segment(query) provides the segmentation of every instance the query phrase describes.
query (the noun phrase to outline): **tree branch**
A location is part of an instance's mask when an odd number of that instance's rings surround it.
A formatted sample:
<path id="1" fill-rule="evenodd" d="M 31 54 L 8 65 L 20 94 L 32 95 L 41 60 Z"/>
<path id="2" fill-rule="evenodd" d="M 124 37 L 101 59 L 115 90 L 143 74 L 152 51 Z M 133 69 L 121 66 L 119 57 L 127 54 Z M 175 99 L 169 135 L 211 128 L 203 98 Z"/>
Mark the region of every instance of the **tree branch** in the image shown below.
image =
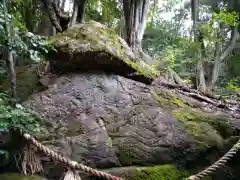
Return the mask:
<path id="1" fill-rule="evenodd" d="M 225 59 L 226 59 L 229 54 L 231 53 L 235 46 L 236 42 L 238 38 L 238 27 L 236 26 L 237 27 L 232 27 L 231 37 L 230 41 L 226 47 L 226 48 L 223 52 L 220 57 L 220 62 L 221 62 Z"/>

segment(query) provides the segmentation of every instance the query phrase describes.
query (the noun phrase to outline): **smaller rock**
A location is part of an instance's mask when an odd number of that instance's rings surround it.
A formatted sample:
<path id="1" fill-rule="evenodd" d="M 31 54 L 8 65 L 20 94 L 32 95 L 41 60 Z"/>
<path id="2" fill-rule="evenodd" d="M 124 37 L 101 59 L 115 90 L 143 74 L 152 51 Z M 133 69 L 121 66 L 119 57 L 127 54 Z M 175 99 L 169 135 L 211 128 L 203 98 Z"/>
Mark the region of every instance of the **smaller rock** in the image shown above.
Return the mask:
<path id="1" fill-rule="evenodd" d="M 136 76 L 130 77 L 132 79 L 147 83 L 150 83 L 152 79 L 158 75 L 158 72 L 152 68 L 133 53 L 131 49 L 123 39 L 119 36 L 111 29 L 97 22 L 92 21 L 85 23 L 80 25 L 76 25 L 72 27 L 60 34 L 58 34 L 50 38 L 54 46 L 57 51 L 51 51 L 48 56 L 50 58 L 50 62 L 53 72 L 61 73 L 76 72 L 84 71 L 87 72 L 95 70 L 108 72 L 118 74 L 127 77 L 132 73 L 141 73 Z"/>

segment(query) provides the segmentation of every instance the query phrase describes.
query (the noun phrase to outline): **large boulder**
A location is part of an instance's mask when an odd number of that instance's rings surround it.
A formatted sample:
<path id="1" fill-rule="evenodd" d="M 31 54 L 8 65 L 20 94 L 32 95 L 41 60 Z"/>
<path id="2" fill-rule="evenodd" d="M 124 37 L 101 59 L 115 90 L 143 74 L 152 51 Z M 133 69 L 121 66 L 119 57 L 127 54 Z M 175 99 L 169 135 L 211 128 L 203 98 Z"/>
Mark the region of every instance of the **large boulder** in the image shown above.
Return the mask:
<path id="1" fill-rule="evenodd" d="M 175 93 L 166 89 L 157 89 L 139 82 L 138 82 L 116 75 L 84 73 L 82 74 L 72 74 L 64 75 L 56 79 L 55 84 L 47 90 L 32 95 L 24 105 L 34 110 L 42 120 L 43 132 L 38 137 L 45 145 L 66 156 L 76 161 L 81 162 L 93 167 L 102 168 L 107 168 L 117 166 L 163 164 L 176 163 L 185 167 L 192 163 L 196 163 L 196 159 L 203 166 L 214 162 L 220 154 L 219 150 L 227 144 L 229 139 L 237 128 L 236 120 L 229 116 L 221 114 L 212 114 L 196 108 L 192 108 L 188 105 Z M 199 159 L 199 154 L 203 155 Z"/>
<path id="2" fill-rule="evenodd" d="M 191 141 L 184 132 L 180 123 L 162 109 L 152 95 L 149 87 L 141 83 L 137 82 L 115 75 L 107 75 L 103 73 L 95 74 L 86 73 L 80 75 L 74 74 L 62 76 L 56 80 L 56 84 L 48 90 L 32 95 L 25 105 L 37 112 L 47 125 L 47 132 L 42 139 L 47 138 L 46 144 L 52 145 L 62 143 L 60 151 L 65 152 L 67 156 L 79 161 L 83 160 L 99 167 L 122 165 L 140 164 L 172 161 L 178 153 L 187 148 L 187 144 Z M 171 152 L 176 147 L 176 153 Z M 165 156 L 158 156 L 164 152 Z"/>

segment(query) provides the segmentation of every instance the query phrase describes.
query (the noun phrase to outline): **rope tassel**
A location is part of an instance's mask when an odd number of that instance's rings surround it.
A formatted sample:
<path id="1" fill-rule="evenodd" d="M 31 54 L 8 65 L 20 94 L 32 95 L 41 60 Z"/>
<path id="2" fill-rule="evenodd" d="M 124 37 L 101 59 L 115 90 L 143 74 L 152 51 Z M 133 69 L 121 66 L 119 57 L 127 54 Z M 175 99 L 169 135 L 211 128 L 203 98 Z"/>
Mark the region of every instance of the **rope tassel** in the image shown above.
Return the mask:
<path id="1" fill-rule="evenodd" d="M 62 179 L 65 180 L 81 180 L 81 178 L 77 172 L 70 169 L 69 169 L 64 178 Z"/>
<path id="2" fill-rule="evenodd" d="M 34 173 L 42 171 L 43 169 L 40 158 L 39 157 L 35 152 L 33 148 L 33 146 L 28 143 L 27 143 L 25 147 L 23 149 L 23 156 L 21 165 L 22 167 L 22 172 L 26 175 L 33 175 Z"/>

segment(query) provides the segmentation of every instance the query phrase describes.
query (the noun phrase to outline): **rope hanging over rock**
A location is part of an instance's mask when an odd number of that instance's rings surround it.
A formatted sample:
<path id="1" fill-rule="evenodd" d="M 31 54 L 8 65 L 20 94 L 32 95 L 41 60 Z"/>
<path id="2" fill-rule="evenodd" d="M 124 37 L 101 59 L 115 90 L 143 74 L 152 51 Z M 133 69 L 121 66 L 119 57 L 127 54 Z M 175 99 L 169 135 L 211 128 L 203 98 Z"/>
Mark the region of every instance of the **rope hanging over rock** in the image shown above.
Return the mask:
<path id="1" fill-rule="evenodd" d="M 200 180 L 205 177 L 211 175 L 217 171 L 219 169 L 225 166 L 228 161 L 231 160 L 232 156 L 233 158 L 236 153 L 237 153 L 240 148 L 240 138 L 239 140 L 226 154 L 212 165 L 207 168 L 199 173 L 195 175 L 191 176 L 186 180 Z"/>
<path id="2" fill-rule="evenodd" d="M 66 165 L 70 168 L 74 170 L 81 170 L 95 176 L 109 180 L 122 180 L 121 178 L 111 175 L 107 173 L 103 172 L 97 170 L 71 160 L 70 159 L 56 153 L 50 149 L 40 143 L 34 138 L 28 134 L 22 132 L 22 136 L 33 145 L 41 152 L 57 161 L 61 162 Z M 77 179 L 74 171 L 74 173 L 70 171 L 66 174 L 65 179 L 67 178 L 69 180 L 68 176 L 69 177 L 74 177 L 75 175 L 75 179 L 70 179 L 73 180 L 79 180 L 80 176 L 79 179 L 77 176 Z"/>
<path id="3" fill-rule="evenodd" d="M 64 178 L 64 180 L 82 180 L 76 171 L 76 170 L 80 170 L 95 176 L 97 177 L 104 178 L 108 180 L 123 180 L 122 178 L 100 171 L 71 160 L 70 159 L 56 153 L 47 147 L 43 145 L 30 135 L 21 131 L 21 135 L 27 140 L 27 144 L 24 149 L 24 155 L 22 165 L 23 170 L 24 174 L 28 174 L 38 172 L 42 170 L 42 166 L 39 164 L 41 164 L 33 153 L 32 144 L 38 150 L 48 156 L 55 160 L 56 160 L 68 166 L 70 168 L 69 169 Z M 205 177 L 208 176 L 212 175 L 214 173 L 219 169 L 225 166 L 228 161 L 237 153 L 240 148 L 240 138 L 237 143 L 221 158 L 212 165 L 207 168 L 199 173 L 195 175 L 190 176 L 185 180 L 200 180 Z"/>

